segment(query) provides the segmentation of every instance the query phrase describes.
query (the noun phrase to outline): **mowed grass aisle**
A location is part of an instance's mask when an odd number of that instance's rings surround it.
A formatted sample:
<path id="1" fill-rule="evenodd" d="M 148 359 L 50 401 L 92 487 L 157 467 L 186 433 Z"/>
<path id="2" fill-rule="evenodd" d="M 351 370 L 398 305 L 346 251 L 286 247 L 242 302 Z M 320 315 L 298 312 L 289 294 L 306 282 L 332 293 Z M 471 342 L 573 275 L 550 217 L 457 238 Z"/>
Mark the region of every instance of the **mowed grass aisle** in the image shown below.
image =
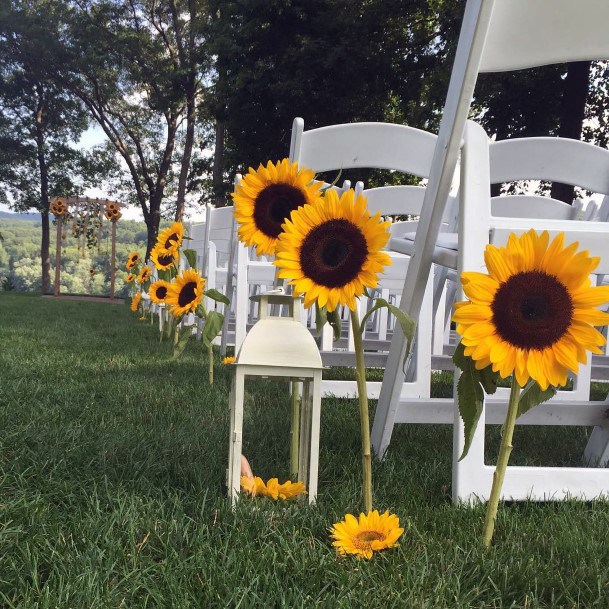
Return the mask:
<path id="1" fill-rule="evenodd" d="M 360 457 L 356 401 L 323 400 L 319 505 L 243 500 L 233 512 L 225 496 L 224 481 L 228 450 L 228 370 L 217 367 L 215 386 L 207 386 L 204 349 L 193 341 L 180 361 L 171 362 L 169 344 L 159 344 L 157 328 L 137 319 L 126 306 L 50 300 L 31 295 L 0 293 L 0 607 L 53 608 L 370 607 L 472 608 L 609 607 L 609 503 L 513 504 L 500 511 L 494 547 L 485 552 L 479 543 L 485 510 L 457 508 L 450 503 L 451 428 L 403 425 L 396 431 L 387 460 L 374 466 L 375 506 L 396 512 L 406 529 L 400 547 L 365 561 L 337 558 L 328 538 L 328 528 L 347 513 L 360 509 Z M 289 416 L 280 384 L 250 384 L 244 435 L 247 455 L 261 477 L 287 477 Z M 578 464 L 589 430 L 516 429 L 514 463 Z M 489 451 L 493 459 L 498 434 L 493 429 Z"/>

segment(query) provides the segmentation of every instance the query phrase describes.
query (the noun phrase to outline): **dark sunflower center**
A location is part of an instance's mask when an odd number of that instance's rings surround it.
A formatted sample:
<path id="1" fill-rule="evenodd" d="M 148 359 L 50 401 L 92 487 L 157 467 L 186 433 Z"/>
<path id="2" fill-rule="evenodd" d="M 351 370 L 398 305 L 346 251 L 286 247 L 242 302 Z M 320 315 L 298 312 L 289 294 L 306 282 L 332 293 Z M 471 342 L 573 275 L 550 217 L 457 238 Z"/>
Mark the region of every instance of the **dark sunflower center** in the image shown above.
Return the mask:
<path id="1" fill-rule="evenodd" d="M 172 233 L 167 239 L 165 243 L 164 248 L 167 249 L 171 248 L 173 246 L 173 242 L 177 242 L 179 237 L 177 233 Z"/>
<path id="2" fill-rule="evenodd" d="M 156 297 L 161 300 L 165 298 L 167 293 L 167 287 L 165 286 L 158 286 L 156 290 Z"/>
<path id="3" fill-rule="evenodd" d="M 554 276 L 537 271 L 515 274 L 500 286 L 492 303 L 493 321 L 500 336 L 512 346 L 528 349 L 542 350 L 558 342 L 571 325 L 573 312 L 573 303 L 567 288 Z"/>
<path id="4" fill-rule="evenodd" d="M 379 532 L 375 531 L 360 531 L 356 536 L 354 540 L 354 545 L 359 549 L 366 550 L 370 549 L 372 541 L 384 540 L 385 536 Z"/>
<path id="5" fill-rule="evenodd" d="M 197 285 L 196 282 L 188 282 L 181 288 L 180 293 L 178 299 L 178 303 L 180 307 L 184 307 L 193 302 L 196 298 L 196 294 L 195 290 Z"/>
<path id="6" fill-rule="evenodd" d="M 269 185 L 259 193 L 255 201 L 254 214 L 254 218 L 256 226 L 259 230 L 269 237 L 276 238 L 281 234 L 282 230 L 281 226 L 290 216 L 291 212 L 306 203 L 305 194 L 296 187 L 282 183 Z"/>
<path id="7" fill-rule="evenodd" d="M 163 266 L 167 266 L 171 264 L 173 261 L 173 256 L 169 255 L 159 255 L 157 259 L 159 264 Z"/>
<path id="8" fill-rule="evenodd" d="M 300 252 L 300 263 L 304 274 L 318 284 L 328 287 L 341 287 L 349 283 L 358 276 L 367 257 L 368 250 L 365 238 L 359 228 L 349 221 L 342 219 L 335 219 L 327 221 L 311 230 L 303 241 Z"/>

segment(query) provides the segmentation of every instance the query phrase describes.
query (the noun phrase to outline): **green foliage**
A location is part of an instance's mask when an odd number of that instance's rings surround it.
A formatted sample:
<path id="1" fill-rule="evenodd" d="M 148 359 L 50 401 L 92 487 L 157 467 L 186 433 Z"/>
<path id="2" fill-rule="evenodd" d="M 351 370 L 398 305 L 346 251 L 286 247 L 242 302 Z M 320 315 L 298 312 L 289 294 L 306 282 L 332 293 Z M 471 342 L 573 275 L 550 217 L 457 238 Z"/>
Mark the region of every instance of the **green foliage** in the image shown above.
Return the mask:
<path id="1" fill-rule="evenodd" d="M 209 311 L 207 314 L 201 336 L 202 343 L 207 347 L 211 347 L 213 341 L 219 334 L 221 332 L 224 321 L 224 315 L 216 311 Z"/>
<path id="2" fill-rule="evenodd" d="M 492 371 L 490 366 L 482 370 L 476 370 L 474 359 L 464 355 L 464 346 L 460 341 L 453 355 L 454 365 L 462 371 L 457 384 L 459 412 L 464 424 L 464 446 L 460 460 L 467 455 L 482 412 L 484 396 L 484 391 L 491 394 L 496 391 L 499 378 L 499 374 Z"/>
<path id="3" fill-rule="evenodd" d="M 41 224 L 38 216 L 14 216 L 15 220 L 9 214 L 0 219 L 4 240 L 0 245 L 0 278 L 8 280 L 8 285 L 19 291 L 40 291 L 40 246 Z M 109 225 L 105 223 L 99 248 L 85 249 L 85 258 L 82 258 L 77 246 L 68 231 L 62 247 L 61 291 L 67 293 L 105 295 L 109 293 L 110 277 L 110 248 Z M 143 224 L 135 221 L 120 220 L 117 225 L 116 268 L 115 294 L 120 297 L 126 297 L 130 291 L 124 280 L 127 274 L 124 264 L 130 251 L 144 251 L 146 246 L 146 232 Z M 51 251 L 52 275 L 54 279 L 54 246 Z"/>
<path id="4" fill-rule="evenodd" d="M 556 393 L 556 389 L 550 386 L 543 392 L 536 381 L 531 380 L 520 394 L 517 414 L 517 418 L 534 407 L 552 398 Z"/>

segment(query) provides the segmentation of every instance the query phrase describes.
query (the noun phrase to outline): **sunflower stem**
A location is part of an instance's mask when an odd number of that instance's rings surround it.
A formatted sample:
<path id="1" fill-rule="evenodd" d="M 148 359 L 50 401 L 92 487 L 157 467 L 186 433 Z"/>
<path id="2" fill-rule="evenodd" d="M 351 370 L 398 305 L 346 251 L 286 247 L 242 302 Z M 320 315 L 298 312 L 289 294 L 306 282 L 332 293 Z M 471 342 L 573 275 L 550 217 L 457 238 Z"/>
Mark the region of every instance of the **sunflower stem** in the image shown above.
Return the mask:
<path id="1" fill-rule="evenodd" d="M 351 322 L 353 331 L 355 355 L 356 357 L 356 376 L 360 414 L 360 422 L 362 446 L 363 486 L 363 497 L 364 509 L 367 513 L 372 511 L 372 467 L 370 433 L 368 402 L 366 380 L 366 370 L 364 358 L 363 343 L 357 307 L 350 311 Z"/>
<path id="2" fill-rule="evenodd" d="M 210 343 L 208 347 L 209 363 L 209 384 L 213 386 L 214 376 L 214 368 L 213 349 L 213 345 Z"/>
<path id="3" fill-rule="evenodd" d="M 490 497 L 488 501 L 483 534 L 483 543 L 486 548 L 491 545 L 497 514 L 499 501 L 509 458 L 513 447 L 512 442 L 513 433 L 517 416 L 520 396 L 520 387 L 514 375 L 513 374 L 508 409 L 503 429 L 499 453 L 493 479 Z"/>
<path id="4" fill-rule="evenodd" d="M 300 423 L 300 402 L 299 397 L 298 382 L 294 381 L 291 384 L 292 393 L 291 394 L 292 401 L 291 418 L 291 433 L 290 462 L 290 475 L 293 480 L 297 480 L 299 469 L 299 445 Z"/>

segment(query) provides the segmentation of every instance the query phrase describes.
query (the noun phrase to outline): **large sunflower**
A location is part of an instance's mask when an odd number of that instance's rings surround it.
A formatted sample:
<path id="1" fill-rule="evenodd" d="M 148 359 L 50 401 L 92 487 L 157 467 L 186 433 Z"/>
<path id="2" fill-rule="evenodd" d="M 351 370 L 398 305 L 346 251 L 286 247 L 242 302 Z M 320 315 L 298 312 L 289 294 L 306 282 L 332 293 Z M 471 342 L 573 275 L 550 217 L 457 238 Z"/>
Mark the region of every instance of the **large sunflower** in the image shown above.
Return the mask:
<path id="1" fill-rule="evenodd" d="M 164 303 L 170 284 L 169 282 L 163 280 L 159 280 L 151 284 L 148 293 L 152 302 L 159 304 Z"/>
<path id="2" fill-rule="evenodd" d="M 279 267 L 278 277 L 290 279 L 296 295 L 305 293 L 305 306 L 308 307 L 317 300 L 320 307 L 326 306 L 330 312 L 340 304 L 346 304 L 352 311 L 355 307 L 355 298 L 363 294 L 365 287 L 375 287 L 378 282 L 378 275 L 391 261 L 387 254 L 380 251 L 389 239 L 388 222 L 382 222 L 379 213 L 371 216 L 366 206 L 366 199 L 361 195 L 354 201 L 354 190 L 349 190 L 339 198 L 335 191 L 326 192 L 325 198 L 298 209 L 284 225 L 285 232 L 280 235 L 277 246 L 277 258 L 274 264 Z"/>
<path id="3" fill-rule="evenodd" d="M 138 309 L 142 296 L 141 292 L 139 290 L 133 297 L 130 306 L 130 310 L 135 313 Z"/>
<path id="4" fill-rule="evenodd" d="M 137 278 L 137 281 L 141 284 L 142 284 L 146 282 L 150 279 L 152 271 L 150 267 L 147 265 L 145 265 L 140 272 Z"/>
<path id="5" fill-rule="evenodd" d="M 160 249 L 163 253 L 174 253 L 181 247 L 184 235 L 184 227 L 182 222 L 173 222 L 171 226 L 165 229 L 158 235 L 155 247 L 156 249 Z"/>
<path id="6" fill-rule="evenodd" d="M 393 547 L 397 545 L 397 541 L 404 531 L 399 525 L 399 519 L 395 514 L 391 514 L 387 511 L 381 515 L 375 510 L 367 514 L 361 513 L 358 519 L 347 513 L 344 521 L 334 524 L 331 530 L 331 535 L 334 540 L 332 545 L 336 547 L 341 555 L 353 554 L 359 558 L 363 557 L 370 559 L 374 552 Z"/>
<path id="7" fill-rule="evenodd" d="M 190 312 L 194 313 L 197 307 L 201 302 L 205 285 L 205 281 L 196 270 L 188 269 L 178 276 L 175 279 L 168 287 L 165 303 L 169 306 L 172 314 L 177 317 Z"/>
<path id="8" fill-rule="evenodd" d="M 269 161 L 265 167 L 261 164 L 257 170 L 251 168 L 232 194 L 235 205 L 234 213 L 239 226 L 239 239 L 248 246 L 256 246 L 258 255 L 274 255 L 277 239 L 282 231 L 282 224 L 290 217 L 290 213 L 299 207 L 317 200 L 322 182 L 313 183 L 314 174 L 312 170 L 298 167 L 296 162 L 292 163 L 286 158 L 275 164 Z"/>
<path id="9" fill-rule="evenodd" d="M 605 343 L 604 337 L 593 326 L 609 324 L 609 315 L 595 308 L 609 300 L 609 287 L 591 287 L 589 276 L 599 263 L 599 258 L 589 257 L 587 250 L 576 253 L 578 242 L 564 247 L 564 233 L 558 234 L 550 244 L 548 231 L 539 234 L 532 230 L 518 237 L 511 234 L 506 247 L 486 246 L 485 261 L 489 274 L 462 272 L 463 289 L 469 301 L 457 303 L 453 318 L 461 335 L 466 355 L 474 359 L 477 370 L 490 366 L 504 378 L 514 373 L 519 386 L 524 386 L 531 377 L 544 391 L 549 385 L 564 386 L 567 380 L 567 370 L 577 372 L 578 364 L 586 362 L 586 350 L 601 354 L 599 347 Z"/>
<path id="10" fill-rule="evenodd" d="M 177 249 L 173 252 L 169 252 L 157 246 L 156 246 L 151 250 L 150 259 L 158 271 L 159 270 L 166 270 L 177 264 L 179 257 L 179 253 Z"/>

